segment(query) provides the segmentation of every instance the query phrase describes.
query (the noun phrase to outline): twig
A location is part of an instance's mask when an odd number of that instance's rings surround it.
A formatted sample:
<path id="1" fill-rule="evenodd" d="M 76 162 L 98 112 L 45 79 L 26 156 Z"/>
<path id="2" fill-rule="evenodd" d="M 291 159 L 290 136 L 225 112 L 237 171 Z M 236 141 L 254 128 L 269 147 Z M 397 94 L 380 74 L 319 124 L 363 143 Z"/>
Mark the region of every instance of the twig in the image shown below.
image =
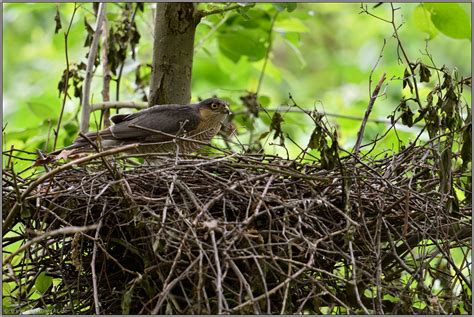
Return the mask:
<path id="1" fill-rule="evenodd" d="M 54 131 L 55 136 L 53 144 L 53 151 L 56 149 L 57 141 L 59 135 L 59 131 L 61 124 L 65 107 L 66 100 L 68 95 L 69 75 L 69 66 L 68 43 L 68 38 L 72 23 L 76 13 L 78 6 L 75 2 L 73 11 L 67 30 L 64 34 L 64 44 L 66 64 L 66 72 L 65 76 L 64 89 L 65 89 L 59 118 L 58 119 L 57 127 Z"/>
<path id="2" fill-rule="evenodd" d="M 216 282 L 216 290 L 218 297 L 218 314 L 222 314 L 223 309 L 222 304 L 223 306 L 223 298 L 222 279 L 222 275 L 220 262 L 219 257 L 219 253 L 216 242 L 214 230 L 212 229 L 211 228 L 210 234 L 214 250 L 214 254 L 215 266 L 217 271 Z"/>
<path id="3" fill-rule="evenodd" d="M 370 315 L 369 311 L 367 309 L 363 303 L 362 304 L 361 298 L 359 294 L 357 283 L 357 269 L 354 254 L 353 252 L 352 241 L 349 241 L 349 247 L 351 260 L 352 266 L 352 282 L 357 301 L 359 305 L 364 311 L 365 315 Z"/>
<path id="4" fill-rule="evenodd" d="M 197 257 L 194 261 L 190 263 L 188 267 L 175 279 L 165 286 L 160 294 L 160 298 L 152 312 L 153 315 L 156 315 L 161 307 L 166 297 L 164 294 L 170 293 L 168 292 L 173 288 L 175 284 L 179 282 L 180 280 L 185 278 L 187 274 L 194 266 L 199 261 L 200 257 Z"/>
<path id="5" fill-rule="evenodd" d="M 93 287 L 93 294 L 95 311 L 97 315 L 100 315 L 100 308 L 101 306 L 98 295 L 97 281 L 97 277 L 95 267 L 97 251 L 98 242 L 99 238 L 99 233 L 102 226 L 102 223 L 104 214 L 107 204 L 104 204 L 96 230 L 94 244 L 92 253 L 91 268 Z"/>
<path id="6" fill-rule="evenodd" d="M 103 101 L 105 102 L 95 103 L 90 105 L 91 112 L 93 111 L 110 109 L 113 108 L 117 109 L 126 108 L 144 109 L 148 107 L 147 103 L 143 102 L 131 101 Z"/>
<path id="7" fill-rule="evenodd" d="M 347 220 L 347 222 L 354 226 L 359 227 L 360 225 L 359 223 L 353 220 L 342 210 L 327 200 L 327 199 L 323 197 L 314 198 L 317 203 L 319 200 L 330 207 L 334 210 L 336 211 Z"/>
<path id="8" fill-rule="evenodd" d="M 108 102 L 110 99 L 110 82 L 111 78 L 110 71 L 110 66 L 108 61 L 109 43 L 109 37 L 108 22 L 106 14 L 104 18 L 102 34 L 102 56 L 103 78 L 103 85 L 102 94 L 103 102 Z M 110 119 L 110 109 L 106 108 L 103 112 L 103 127 L 106 128 L 110 125 L 109 117 Z M 90 105 L 91 111 L 94 111 Z"/>
<path id="9" fill-rule="evenodd" d="M 100 157 L 103 163 L 109 171 L 113 178 L 117 180 L 121 178 L 117 175 L 118 173 L 118 171 L 112 167 L 108 161 L 105 157 Z M 79 135 L 83 138 L 94 148 L 96 152 L 101 152 L 97 144 L 92 141 L 89 137 L 81 132 L 79 132 Z"/>
<path id="10" fill-rule="evenodd" d="M 264 76 L 270 52 L 272 48 L 272 36 L 274 25 L 278 16 L 279 12 L 278 10 L 273 16 L 269 31 L 268 32 L 268 45 L 264 61 L 260 75 L 256 91 L 257 95 L 259 93 Z"/>
<path id="11" fill-rule="evenodd" d="M 45 240 L 46 238 L 53 237 L 59 235 L 64 235 L 87 231 L 92 230 L 97 228 L 97 225 L 93 225 L 80 227 L 74 226 L 70 227 L 66 227 L 51 231 L 45 233 L 41 235 L 30 240 L 20 247 L 13 252 L 3 260 L 3 266 L 11 262 L 12 259 L 17 255 L 27 249 L 32 245 L 41 241 Z"/>
<path id="12" fill-rule="evenodd" d="M 116 101 L 119 101 L 120 91 L 120 85 L 123 71 L 125 62 L 122 62 L 120 66 L 119 72 L 116 79 Z M 133 25 L 136 15 L 139 5 L 139 3 L 136 3 L 136 6 L 134 11 L 133 12 L 129 22 L 126 30 L 127 32 L 127 38 L 129 38 L 132 25 Z M 127 48 L 128 46 L 128 40 L 125 44 Z"/>
<path id="13" fill-rule="evenodd" d="M 285 310 L 288 298 L 289 289 L 289 285 L 288 283 L 285 287 L 284 295 L 283 300 L 282 307 L 280 313 L 282 315 L 286 314 L 285 313 Z M 292 245 L 289 244 L 288 247 L 288 251 L 290 260 L 292 260 Z M 287 275 L 290 276 L 291 276 L 292 266 L 292 264 L 293 263 L 289 262 Z"/>
<path id="14" fill-rule="evenodd" d="M 10 211 L 5 219 L 2 227 L 3 231 L 4 235 L 10 228 L 14 219 L 18 213 L 25 199 L 31 191 L 39 185 L 43 183 L 46 179 L 50 178 L 62 171 L 66 170 L 75 166 L 82 163 L 88 162 L 97 158 L 130 150 L 136 148 L 140 144 L 132 144 L 124 146 L 105 151 L 85 157 L 77 159 L 66 164 L 62 165 L 55 169 L 43 175 L 31 182 L 27 189 L 23 193 L 20 198 L 20 202 L 16 202 Z"/>
<path id="15" fill-rule="evenodd" d="M 377 217 L 376 226 L 376 237 L 374 245 L 374 248 L 376 256 L 376 275 L 375 273 L 376 281 L 376 285 L 377 301 L 375 301 L 375 313 L 379 314 L 384 315 L 383 305 L 382 288 L 383 290 L 382 281 L 382 276 L 383 272 L 382 267 L 381 252 L 383 242 L 381 237 L 382 235 L 382 216 L 381 214 Z"/>
<path id="16" fill-rule="evenodd" d="M 369 116 L 372 110 L 372 109 L 381 87 L 385 79 L 385 72 L 380 79 L 372 94 L 362 122 L 359 130 L 357 136 L 357 140 L 353 151 L 355 156 L 358 156 L 359 151 L 362 140 L 364 133 L 365 127 Z"/>
<path id="17" fill-rule="evenodd" d="M 239 280 L 243 285 L 247 293 L 251 300 L 254 300 L 254 295 L 253 295 L 251 287 L 238 267 L 232 259 L 230 259 L 229 262 L 232 269 L 237 276 Z M 260 314 L 260 311 L 258 303 L 258 302 L 255 301 L 254 310 L 255 315 Z"/>
<path id="18" fill-rule="evenodd" d="M 395 24 L 395 13 L 396 9 L 394 8 L 393 3 L 390 3 L 391 9 L 392 11 L 391 24 L 393 28 L 395 37 L 397 41 L 398 46 L 400 49 L 409 69 L 412 76 L 413 81 L 413 85 L 415 89 L 416 101 L 419 105 L 420 109 L 423 108 L 420 98 L 415 73 L 413 64 L 410 61 L 398 34 L 398 28 Z"/>
<path id="19" fill-rule="evenodd" d="M 197 12 L 198 17 L 202 18 L 208 16 L 216 14 L 218 14 L 233 10 L 240 8 L 247 7 L 252 7 L 256 4 L 250 3 L 252 4 L 246 4 L 244 5 L 240 4 L 221 9 L 217 9 L 209 11 L 205 11 L 201 10 Z"/>
<path id="20" fill-rule="evenodd" d="M 89 52 L 85 78 L 83 84 L 82 107 L 80 127 L 80 131 L 84 133 L 88 132 L 89 128 L 90 108 L 90 94 L 91 84 L 93 76 L 93 72 L 94 64 L 97 54 L 98 47 L 100 36 L 101 31 L 102 33 L 102 26 L 105 16 L 105 11 L 106 3 L 101 2 L 103 3 L 99 3 L 99 7 L 97 17 L 97 21 L 95 26 L 95 30 Z"/>
<path id="21" fill-rule="evenodd" d="M 383 52 L 386 45 L 386 39 L 384 39 L 382 47 L 380 50 L 380 52 L 375 64 L 374 64 L 369 75 L 369 96 L 372 97 L 372 89 L 371 91 L 372 85 L 372 77 L 374 72 L 378 65 L 380 61 L 383 56 Z"/>
<path id="22" fill-rule="evenodd" d="M 207 32 L 205 36 L 203 36 L 195 46 L 194 48 L 194 52 L 197 52 L 203 45 L 219 28 L 221 26 L 227 21 L 229 14 L 228 12 L 216 25 L 214 25 L 212 29 L 208 31 Z"/>
<path id="23" fill-rule="evenodd" d="M 281 283 L 276 286 L 265 294 L 263 294 L 259 296 L 252 300 L 252 299 L 248 300 L 242 304 L 238 305 L 231 309 L 231 312 L 235 312 L 248 305 L 265 298 L 267 296 L 269 296 L 273 294 L 293 280 L 301 274 L 306 270 L 306 267 L 303 267 L 292 275 L 287 278 Z M 313 265 L 314 259 L 314 254 L 311 254 L 310 258 L 307 264 L 307 266 L 309 266 Z"/>

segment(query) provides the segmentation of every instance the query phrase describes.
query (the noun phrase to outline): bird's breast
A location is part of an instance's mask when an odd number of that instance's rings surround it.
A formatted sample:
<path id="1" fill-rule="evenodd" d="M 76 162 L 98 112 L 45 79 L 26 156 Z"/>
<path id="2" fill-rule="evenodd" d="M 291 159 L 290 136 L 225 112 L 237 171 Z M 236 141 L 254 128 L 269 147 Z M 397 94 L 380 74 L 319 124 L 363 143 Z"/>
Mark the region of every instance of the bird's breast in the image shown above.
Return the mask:
<path id="1" fill-rule="evenodd" d="M 154 144 L 149 144 L 140 146 L 137 152 L 142 153 L 190 153 L 194 152 L 203 146 L 202 142 L 208 143 L 219 131 L 221 127 L 221 123 L 217 123 L 213 124 L 199 124 L 195 130 L 190 131 L 184 135 L 180 138 L 176 138 L 176 140 L 174 140 L 163 142 L 158 142 Z M 193 140 L 200 141 L 198 142 L 193 142 Z"/>

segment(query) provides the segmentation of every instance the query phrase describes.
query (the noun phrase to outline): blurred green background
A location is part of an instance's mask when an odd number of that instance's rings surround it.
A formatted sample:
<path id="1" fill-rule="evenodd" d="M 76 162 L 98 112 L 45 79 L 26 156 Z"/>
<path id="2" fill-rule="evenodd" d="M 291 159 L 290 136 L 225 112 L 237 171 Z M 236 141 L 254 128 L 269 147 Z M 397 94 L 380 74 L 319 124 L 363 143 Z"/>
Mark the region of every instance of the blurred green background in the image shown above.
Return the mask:
<path id="1" fill-rule="evenodd" d="M 363 117 L 369 98 L 369 77 L 383 47 L 382 57 L 373 73 L 372 90 L 383 73 L 387 73 L 387 79 L 382 89 L 386 94 L 378 98 L 370 118 L 386 120 L 399 103 L 402 96 L 410 97 L 409 87 L 402 89 L 402 79 L 406 66 L 398 58 L 396 41 L 390 24 L 361 12 L 360 4 L 300 3 L 296 5 L 280 5 L 266 3 L 214 15 L 204 18 L 197 28 L 192 82 L 193 100 L 217 95 L 230 101 L 233 113 L 245 111 L 239 97 L 257 90 L 268 46 L 269 30 L 272 30 L 272 45 L 261 86 L 258 91 L 260 104 L 265 108 L 272 109 L 293 104 L 289 100 L 290 93 L 299 106 L 335 114 L 327 119 L 338 129 L 341 146 L 351 149 L 354 143 L 361 121 L 341 118 L 337 115 Z M 3 122 L 4 132 L 3 149 L 17 148 L 33 151 L 37 148 L 47 151 L 51 150 L 53 137 L 52 129 L 56 126 L 62 103 L 57 87 L 65 67 L 64 32 L 70 20 L 74 7 L 71 3 L 42 3 L 30 4 L 10 3 L 3 5 Z M 440 30 L 433 26 L 419 4 L 397 4 L 395 19 L 403 45 L 411 61 L 420 61 L 431 66 L 426 50 L 430 53 L 437 67 L 445 65 L 451 70 L 457 69 L 459 76 L 467 77 L 471 75 L 471 48 L 470 3 L 456 4 L 455 11 L 448 3 L 443 18 L 448 19 L 449 28 Z M 124 66 L 120 90 L 120 100 L 143 100 L 142 90 L 137 89 L 136 70 L 138 64 L 151 64 L 154 4 L 146 3 L 143 11 L 137 11 L 136 22 L 141 37 L 136 49 L 136 60 L 131 59 L 131 49 Z M 95 22 L 92 4 L 81 3 L 71 26 L 68 42 L 69 62 L 78 64 L 86 61 L 87 48 L 84 44 L 87 34 L 84 25 L 85 18 L 92 27 Z M 314 127 L 309 117 L 299 113 L 285 113 L 283 130 L 304 148 Z M 77 134 L 79 99 L 74 97 L 67 101 L 57 147 L 69 144 Z M 368 142 L 387 128 L 389 124 L 369 122 L 363 141 Z M 107 7 L 109 26 L 120 23 L 121 8 L 124 4 L 110 3 Z M 92 84 L 92 103 L 101 101 L 102 78 L 99 66 Z M 391 19 L 391 6 L 386 3 L 376 8 L 371 4 L 367 4 L 368 11 L 385 19 Z M 234 118 L 241 143 L 248 141 L 246 121 L 242 116 Z M 267 115 L 261 114 L 251 125 L 258 131 L 267 131 L 271 120 Z M 415 137 L 419 129 L 397 126 L 398 136 L 407 142 Z M 378 146 L 394 150 L 398 145 L 394 135 L 390 134 Z M 435 82 L 418 84 L 423 101 Z M 214 10 L 225 5 L 200 3 L 199 9 Z M 62 29 L 55 35 L 55 16 L 59 10 Z M 265 143 L 265 151 L 278 153 L 282 150 L 269 144 L 271 140 Z M 470 105 L 471 99 L 470 91 L 464 91 L 465 102 Z M 111 100 L 115 100 L 115 82 L 111 83 Z M 295 154 L 300 149 L 289 143 L 288 148 Z M 99 120 L 97 111 L 90 121 Z"/>
<path id="2" fill-rule="evenodd" d="M 269 130 L 271 118 L 263 112 L 253 119 L 239 98 L 258 90 L 259 102 L 263 108 L 283 111 L 293 104 L 290 94 L 299 106 L 309 110 L 315 109 L 332 114 L 327 119 L 338 130 L 339 145 L 350 150 L 353 146 L 370 97 L 369 82 L 372 70 L 372 90 L 383 73 L 388 77 L 382 88 L 383 95 L 377 99 L 370 117 L 383 123 L 369 122 L 365 130 L 364 142 L 369 142 L 389 128 L 389 117 L 400 103 L 400 99 L 412 97 L 409 87 L 403 88 L 402 81 L 406 65 L 398 56 L 399 51 L 391 24 L 361 12 L 361 4 L 315 3 L 281 4 L 264 3 L 252 6 L 243 4 L 239 11 L 233 10 L 204 18 L 198 26 L 196 34 L 192 85 L 193 101 L 215 95 L 230 101 L 238 138 L 244 144 L 249 141 L 248 129 L 255 129 L 257 137 Z M 51 150 L 54 137 L 52 130 L 56 127 L 61 109 L 63 96 L 59 96 L 58 86 L 66 66 L 64 34 L 75 8 L 73 3 L 3 3 L 3 150 L 8 150 L 13 146 L 18 149 L 34 152 L 37 148 L 47 152 Z M 412 62 L 422 62 L 432 67 L 432 60 L 439 69 L 444 65 L 459 77 L 471 77 L 471 4 L 410 4 L 396 4 L 395 20 L 404 49 Z M 143 11 L 137 10 L 135 21 L 141 37 L 136 49 L 136 58 L 132 59 L 132 49 L 128 50 L 120 86 L 120 100 L 143 101 L 144 94 L 141 84 L 149 82 L 149 68 L 145 67 L 152 62 L 154 4 L 145 3 Z M 87 36 L 85 21 L 93 26 L 95 22 L 94 9 L 91 3 L 80 3 L 71 25 L 67 46 L 70 64 L 86 63 L 88 48 L 84 46 Z M 283 112 L 283 131 L 304 149 L 315 126 L 310 118 L 302 113 Z M 56 148 L 70 144 L 78 132 L 79 97 L 71 97 L 67 101 Z M 420 128 L 416 126 L 409 128 L 400 124 L 378 143 L 376 153 L 399 149 L 398 137 L 406 144 L 418 135 Z M 106 6 L 109 26 L 116 28 L 122 23 L 123 4 L 110 3 Z M 91 103 L 102 101 L 102 68 L 98 67 L 92 84 Z M 383 19 L 391 19 L 391 6 L 386 3 L 374 9 L 373 3 L 366 6 L 369 12 Z M 266 152 L 286 155 L 285 151 L 270 137 L 260 140 Z M 433 70 L 430 83 L 418 83 L 422 102 L 434 86 L 440 83 Z M 36 156 L 18 152 L 14 154 L 31 160 L 15 160 L 15 167 L 20 171 L 30 166 Z M 212 10 L 225 8 L 225 4 L 199 3 L 199 9 Z M 300 148 L 288 141 L 287 146 L 293 158 L 300 152 Z M 471 103 L 471 90 L 463 90 L 464 103 L 468 108 Z M 460 248 L 455 255 L 456 267 L 465 260 Z M 62 28 L 56 35 L 55 17 L 59 14 Z M 111 100 L 116 100 L 116 82 L 111 82 Z M 92 128 L 101 115 L 96 111 L 91 118 Z M 419 110 L 414 103 L 409 103 L 414 114 Z M 142 65 L 140 73 L 142 80 L 137 80 L 137 68 Z M 469 275 L 469 268 L 464 268 L 462 274 Z M 71 85 L 69 93 L 74 96 L 74 89 Z M 423 134 L 420 140 L 427 140 L 427 135 Z M 12 249 L 18 248 L 18 244 L 11 244 Z M 223 144 L 217 137 L 214 143 Z M 313 149 L 310 154 L 319 155 Z"/>

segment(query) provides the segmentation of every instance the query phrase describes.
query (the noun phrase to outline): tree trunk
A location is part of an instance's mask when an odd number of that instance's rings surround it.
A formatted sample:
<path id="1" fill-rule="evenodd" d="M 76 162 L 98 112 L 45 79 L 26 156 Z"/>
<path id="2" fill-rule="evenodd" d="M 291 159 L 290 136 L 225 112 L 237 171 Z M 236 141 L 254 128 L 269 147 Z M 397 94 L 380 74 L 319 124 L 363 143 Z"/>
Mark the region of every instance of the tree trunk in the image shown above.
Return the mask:
<path id="1" fill-rule="evenodd" d="M 183 104 L 189 103 L 191 98 L 191 80 L 194 49 L 194 42 L 195 30 L 200 18 L 193 3 L 157 3 L 154 38 L 153 57 L 150 91 L 149 106 L 172 103 Z"/>

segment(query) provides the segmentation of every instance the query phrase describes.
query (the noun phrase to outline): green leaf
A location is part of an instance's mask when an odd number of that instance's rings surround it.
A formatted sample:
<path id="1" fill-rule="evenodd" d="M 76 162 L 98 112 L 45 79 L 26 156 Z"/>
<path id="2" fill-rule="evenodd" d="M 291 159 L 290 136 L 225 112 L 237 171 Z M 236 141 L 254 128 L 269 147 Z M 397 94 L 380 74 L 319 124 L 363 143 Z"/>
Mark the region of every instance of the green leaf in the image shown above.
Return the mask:
<path id="1" fill-rule="evenodd" d="M 302 22 L 298 19 L 292 18 L 287 18 L 289 19 L 277 20 L 275 23 L 274 29 L 278 32 L 282 32 L 285 33 L 290 32 L 305 33 L 310 31 L 308 27 Z"/>
<path id="2" fill-rule="evenodd" d="M 124 293 L 121 304 L 122 312 L 122 314 L 126 315 L 129 314 L 131 302 L 132 302 L 132 297 L 134 289 L 133 285 L 131 288 Z"/>
<path id="3" fill-rule="evenodd" d="M 259 138 L 259 140 L 261 140 L 267 137 L 270 132 L 271 131 L 267 131 L 267 132 L 262 133 Z"/>
<path id="4" fill-rule="evenodd" d="M 66 130 L 68 136 L 76 136 L 77 133 L 79 129 L 78 128 L 77 124 L 73 122 L 69 122 L 63 126 L 64 130 Z"/>
<path id="5" fill-rule="evenodd" d="M 41 104 L 37 103 L 27 102 L 27 105 L 31 112 L 35 115 L 40 119 L 51 118 L 51 116 L 55 115 L 55 111 L 52 108 L 45 104 Z"/>
<path id="6" fill-rule="evenodd" d="M 400 301 L 400 298 L 399 297 L 395 297 L 389 294 L 385 294 L 383 297 L 383 299 L 393 303 L 396 303 Z"/>
<path id="7" fill-rule="evenodd" d="M 47 291 L 48 288 L 52 285 L 53 279 L 51 276 L 47 276 L 45 272 L 41 272 L 35 281 L 35 286 L 37 291 L 42 294 Z"/>
<path id="8" fill-rule="evenodd" d="M 3 282 L 2 285 L 2 291 L 4 296 L 7 295 L 11 295 L 11 287 L 9 283 L 7 282 Z M 4 299 L 7 297 L 2 298 Z"/>
<path id="9" fill-rule="evenodd" d="M 257 61 L 263 58 L 266 54 L 265 39 L 260 32 L 246 32 L 245 34 L 231 33 L 225 33 L 218 34 L 218 42 L 220 51 L 227 57 L 233 61 L 234 63 L 238 62 L 241 56 L 247 56 L 250 61 Z"/>
<path id="10" fill-rule="evenodd" d="M 262 95 L 258 97 L 258 101 L 262 107 L 266 107 L 270 105 L 270 97 L 263 95 Z"/>
<path id="11" fill-rule="evenodd" d="M 284 40 L 286 44 L 290 47 L 295 54 L 299 61 L 301 65 L 301 68 L 303 68 L 306 66 L 306 62 L 301 52 L 298 47 L 297 47 L 289 40 L 285 38 Z"/>
<path id="12" fill-rule="evenodd" d="M 237 3 L 240 7 L 235 10 L 239 13 L 245 13 L 249 11 L 249 9 L 255 6 L 255 3 Z"/>
<path id="13" fill-rule="evenodd" d="M 269 30 L 271 26 L 271 17 L 268 13 L 264 11 L 254 10 L 250 10 L 242 14 L 236 15 L 229 19 L 227 24 L 238 25 L 243 27 L 252 29 L 259 28 L 263 30 Z"/>
<path id="14" fill-rule="evenodd" d="M 115 12 L 107 12 L 106 15 L 108 21 L 114 21 L 118 19 L 119 19 L 119 14 Z"/>
<path id="15" fill-rule="evenodd" d="M 419 30 L 428 34 L 428 39 L 433 39 L 438 33 L 438 31 L 431 19 L 431 14 L 423 4 L 419 4 L 414 10 L 412 18 L 415 25 Z"/>
<path id="16" fill-rule="evenodd" d="M 289 12 L 291 12 L 295 10 L 297 6 L 297 3 L 291 2 L 292 3 L 287 3 L 281 2 L 283 3 L 272 3 L 272 4 L 277 10 L 281 12 L 285 10 L 285 9 Z"/>
<path id="17" fill-rule="evenodd" d="M 449 37 L 457 39 L 471 39 L 471 32 L 470 17 L 462 8 L 459 4 L 453 3 L 425 3 L 424 6 L 431 12 L 431 20 L 438 30 Z"/>

